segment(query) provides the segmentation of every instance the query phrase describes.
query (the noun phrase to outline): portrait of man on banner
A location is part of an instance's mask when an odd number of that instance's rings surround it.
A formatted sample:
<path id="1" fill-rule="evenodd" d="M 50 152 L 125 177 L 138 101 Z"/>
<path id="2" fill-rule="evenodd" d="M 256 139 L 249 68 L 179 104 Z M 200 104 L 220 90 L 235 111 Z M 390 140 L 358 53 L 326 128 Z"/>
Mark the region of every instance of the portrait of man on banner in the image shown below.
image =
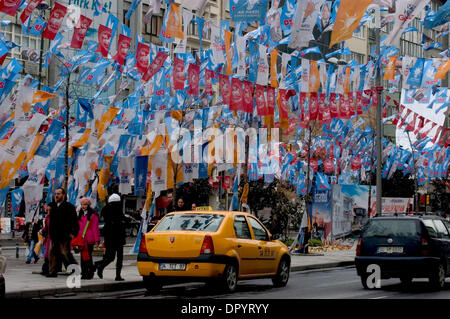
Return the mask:
<path id="1" fill-rule="evenodd" d="M 2 0 L 4 1 L 0 1 L 0 12 L 2 12 L 9 15 L 14 17 L 21 3 L 21 0 Z"/>
<path id="2" fill-rule="evenodd" d="M 139 73 L 145 73 L 148 67 L 149 63 L 149 59 L 150 47 L 147 45 L 143 43 L 139 42 L 137 46 L 136 55 L 136 65 Z"/>
<path id="3" fill-rule="evenodd" d="M 219 74 L 219 88 L 222 98 L 224 104 L 229 105 L 230 105 L 231 101 L 230 102 L 231 96 L 230 81 L 229 76 L 221 74 Z"/>
<path id="4" fill-rule="evenodd" d="M 131 42 L 131 38 L 125 35 L 121 34 L 119 36 L 117 48 L 117 52 L 113 59 L 119 63 L 121 65 L 123 65 L 128 54 Z"/>
<path id="5" fill-rule="evenodd" d="M 191 95 L 198 96 L 199 94 L 199 80 L 200 70 L 200 66 L 194 64 L 190 64 L 188 70 L 189 90 L 189 94 Z"/>
<path id="6" fill-rule="evenodd" d="M 36 7 L 44 0 L 32 0 L 30 1 L 29 1 L 27 6 L 22 12 L 20 16 L 20 19 L 22 23 L 23 25 L 26 21 L 31 15 L 34 9 L 38 8 Z M 19 3 L 22 1 L 18 1 Z"/>
<path id="7" fill-rule="evenodd" d="M 102 56 L 102 57 L 107 58 L 109 50 L 110 42 L 112 34 L 112 29 L 109 28 L 103 25 L 100 25 L 98 29 L 98 47 L 96 52 L 100 52 Z"/>
<path id="8" fill-rule="evenodd" d="M 340 44 L 338 43 L 329 48 L 331 37 L 333 25 L 333 16 L 335 16 L 337 8 L 335 8 L 334 4 L 335 0 L 331 1 L 325 1 L 321 8 L 318 16 L 317 21 L 312 31 L 313 39 L 309 41 L 308 48 L 318 47 L 321 53 L 313 52 L 306 53 L 303 57 L 304 58 L 312 60 L 319 60 L 323 59 L 328 62 L 326 55 L 332 52 L 336 51 L 340 48 Z M 340 55 L 333 56 L 338 59 L 340 58 Z"/>
<path id="9" fill-rule="evenodd" d="M 51 12 L 49 17 L 47 26 L 42 35 L 42 37 L 52 40 L 54 40 L 55 37 L 64 20 L 64 18 L 67 12 L 67 7 L 64 6 L 56 2 L 54 7 Z"/>
<path id="10" fill-rule="evenodd" d="M 184 83 L 185 79 L 184 72 L 185 71 L 184 60 L 175 57 L 173 60 L 173 89 L 176 90 L 183 90 L 184 88 Z"/>
<path id="11" fill-rule="evenodd" d="M 230 109 L 236 111 L 242 111 L 243 109 L 243 94 L 242 81 L 237 78 L 232 78 L 231 85 L 232 85 L 231 98 L 231 105 Z"/>
<path id="12" fill-rule="evenodd" d="M 244 111 L 247 113 L 252 113 L 253 111 L 253 94 L 254 90 L 253 83 L 252 83 L 248 81 L 244 81 L 243 99 L 244 107 Z"/>
<path id="13" fill-rule="evenodd" d="M 81 15 L 76 27 L 74 31 L 70 47 L 74 49 L 80 49 L 82 46 L 87 33 L 90 26 L 92 22 L 92 20 L 82 15 Z"/>

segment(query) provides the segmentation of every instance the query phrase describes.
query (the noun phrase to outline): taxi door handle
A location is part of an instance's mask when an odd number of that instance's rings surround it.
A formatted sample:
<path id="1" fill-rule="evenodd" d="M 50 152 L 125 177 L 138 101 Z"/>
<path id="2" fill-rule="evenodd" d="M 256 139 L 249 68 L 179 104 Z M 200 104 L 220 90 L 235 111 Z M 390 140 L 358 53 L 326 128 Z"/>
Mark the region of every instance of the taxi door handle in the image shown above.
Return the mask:
<path id="1" fill-rule="evenodd" d="M 237 248 L 241 248 L 243 246 L 239 244 L 238 243 Z"/>
<path id="2" fill-rule="evenodd" d="M 260 246 L 258 246 L 258 249 L 262 249 L 262 247 Z"/>

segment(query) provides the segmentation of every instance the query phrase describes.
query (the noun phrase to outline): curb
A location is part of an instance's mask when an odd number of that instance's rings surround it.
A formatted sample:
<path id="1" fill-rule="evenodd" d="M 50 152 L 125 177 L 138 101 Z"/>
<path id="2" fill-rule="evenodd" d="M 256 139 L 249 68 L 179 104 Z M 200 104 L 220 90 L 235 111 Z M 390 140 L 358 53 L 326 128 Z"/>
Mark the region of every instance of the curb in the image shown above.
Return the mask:
<path id="1" fill-rule="evenodd" d="M 5 298 L 10 299 L 25 299 L 38 298 L 51 295 L 64 295 L 85 292 L 89 292 L 93 293 L 98 292 L 107 292 L 128 290 L 144 288 L 143 282 L 140 279 L 139 281 L 119 282 L 115 282 L 92 284 L 79 288 L 53 288 L 36 290 L 22 291 L 6 293 Z M 354 265 L 354 261 L 344 261 L 340 262 L 333 262 L 313 265 L 299 266 L 291 266 L 291 272 L 298 272 L 308 270 L 321 269 L 350 266 Z"/>
<path id="2" fill-rule="evenodd" d="M 339 267 L 352 266 L 356 263 L 352 260 L 350 261 L 332 262 L 328 263 L 311 265 L 301 266 L 291 266 L 291 272 L 295 272 L 308 270 L 321 269 Z"/>
<path id="3" fill-rule="evenodd" d="M 53 288 L 36 290 L 22 291 L 6 293 L 5 298 L 8 299 L 25 299 L 38 298 L 46 296 L 54 295 L 65 295 L 83 292 L 89 292 L 93 293 L 98 292 L 106 292 L 137 289 L 144 287 L 142 281 L 131 281 L 127 282 L 105 283 L 86 285 L 80 288 Z"/>

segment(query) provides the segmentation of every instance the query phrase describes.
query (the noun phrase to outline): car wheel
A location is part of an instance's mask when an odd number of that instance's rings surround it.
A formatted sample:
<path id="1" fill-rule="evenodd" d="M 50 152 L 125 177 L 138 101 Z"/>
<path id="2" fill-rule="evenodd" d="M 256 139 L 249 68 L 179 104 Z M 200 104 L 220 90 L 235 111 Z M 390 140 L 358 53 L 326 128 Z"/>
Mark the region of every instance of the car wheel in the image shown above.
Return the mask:
<path id="1" fill-rule="evenodd" d="M 273 285 L 276 287 L 282 287 L 286 286 L 289 279 L 290 266 L 289 262 L 287 258 L 283 258 L 280 262 L 278 268 L 276 276 L 272 279 Z"/>
<path id="2" fill-rule="evenodd" d="M 160 280 L 153 276 L 143 276 L 143 278 L 144 286 L 149 294 L 158 294 L 160 291 L 162 287 Z"/>
<path id="3" fill-rule="evenodd" d="M 431 276 L 430 275 L 429 281 L 433 289 L 440 289 L 444 288 L 445 284 L 445 275 L 446 277 L 445 265 L 442 263 L 440 263 L 437 268 Z"/>
<path id="4" fill-rule="evenodd" d="M 225 268 L 222 279 L 222 286 L 226 292 L 234 292 L 236 288 L 237 284 L 238 276 L 237 268 L 235 264 L 227 264 Z"/>

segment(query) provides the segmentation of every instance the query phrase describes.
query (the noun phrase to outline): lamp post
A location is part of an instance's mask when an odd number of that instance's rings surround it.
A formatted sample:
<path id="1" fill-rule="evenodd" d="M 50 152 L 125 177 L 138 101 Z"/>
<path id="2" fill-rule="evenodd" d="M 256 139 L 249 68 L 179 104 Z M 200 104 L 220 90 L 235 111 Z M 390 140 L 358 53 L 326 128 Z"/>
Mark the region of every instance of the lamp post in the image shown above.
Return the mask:
<path id="1" fill-rule="evenodd" d="M 38 88 L 41 89 L 42 69 L 42 63 L 43 51 L 44 39 L 41 35 L 40 44 L 40 50 L 39 69 L 39 79 Z M 42 1 L 37 7 L 38 11 L 39 9 L 39 14 L 42 19 L 45 20 L 45 13 L 49 6 L 45 1 Z"/>

